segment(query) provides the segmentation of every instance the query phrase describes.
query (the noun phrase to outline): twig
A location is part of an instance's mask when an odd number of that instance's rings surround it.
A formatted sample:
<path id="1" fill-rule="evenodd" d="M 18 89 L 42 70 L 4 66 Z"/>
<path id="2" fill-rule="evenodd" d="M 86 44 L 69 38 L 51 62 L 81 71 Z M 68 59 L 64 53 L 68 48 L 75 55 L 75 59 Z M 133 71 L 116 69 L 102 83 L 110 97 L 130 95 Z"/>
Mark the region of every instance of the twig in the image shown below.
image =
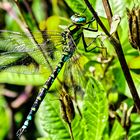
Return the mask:
<path id="1" fill-rule="evenodd" d="M 32 94 L 33 86 L 27 85 L 29 86 L 26 86 L 24 90 L 18 97 L 19 98 L 17 98 L 13 101 L 12 101 L 10 105 L 12 109 L 17 109 L 18 108 L 26 102 L 27 102 L 30 97 Z"/>
<path id="2" fill-rule="evenodd" d="M 107 17 L 107 18 L 109 22 L 110 27 L 111 26 L 112 20 L 112 16 L 113 16 L 110 5 L 108 0 L 102 0 L 103 4 Z M 117 39 L 118 39 L 118 40 L 120 44 L 118 33 L 116 31 L 114 34 Z"/>
<path id="3" fill-rule="evenodd" d="M 130 90 L 132 96 L 137 109 L 138 113 L 140 113 L 140 99 L 138 95 L 138 93 L 135 86 L 132 78 L 128 67 L 125 59 L 121 45 L 118 40 L 119 39 L 117 39 L 114 37 L 110 35 L 110 34 L 100 19 L 95 11 L 91 5 L 88 0 L 84 0 L 87 6 L 93 15 L 97 22 L 100 26 L 106 35 L 109 37 L 111 44 L 113 44 L 115 50 L 117 55 L 122 69 L 126 80 Z"/>
<path id="4" fill-rule="evenodd" d="M 111 25 L 112 19 L 112 14 L 110 6 L 108 0 L 102 0 L 103 4 L 107 17 L 108 21 L 109 21 L 109 25 Z"/>

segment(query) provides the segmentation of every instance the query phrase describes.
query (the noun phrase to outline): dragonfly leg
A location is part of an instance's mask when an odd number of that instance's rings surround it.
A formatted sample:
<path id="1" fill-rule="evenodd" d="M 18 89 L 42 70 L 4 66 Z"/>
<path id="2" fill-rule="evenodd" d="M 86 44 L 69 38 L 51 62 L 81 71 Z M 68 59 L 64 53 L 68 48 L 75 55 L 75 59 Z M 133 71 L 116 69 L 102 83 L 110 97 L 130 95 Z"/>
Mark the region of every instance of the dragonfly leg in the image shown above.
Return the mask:
<path id="1" fill-rule="evenodd" d="M 87 49 L 92 43 L 96 41 L 96 40 L 99 35 L 95 38 L 93 39 L 91 43 L 87 45 L 85 41 L 84 33 L 82 31 L 82 34 L 81 34 L 84 47 L 85 51 L 88 52 L 89 52 L 95 49 L 97 47 L 91 48 L 93 49 L 87 50 Z M 89 28 L 90 24 L 96 19 L 92 18 L 88 23 L 87 21 L 88 27 L 86 28 L 87 27 L 83 27 L 83 30 L 89 30 L 87 31 L 97 32 L 98 31 L 98 25 L 96 21 L 96 26 L 97 28 L 95 29 Z"/>
<path id="2" fill-rule="evenodd" d="M 98 30 L 98 24 L 96 20 L 96 29 L 89 28 L 90 24 L 95 20 L 93 17 L 93 19 L 88 22 L 87 21 L 88 27 L 83 27 L 84 30 L 92 31 L 93 32 L 97 32 Z"/>
<path id="3" fill-rule="evenodd" d="M 98 46 L 94 46 L 96 47 L 89 49 L 91 50 L 86 49 L 94 42 L 95 42 L 98 37 L 99 36 L 101 35 L 96 36 L 92 41 L 93 42 L 89 42 L 91 43 L 87 45 L 85 39 L 83 32 L 82 34 L 82 39 L 85 51 L 86 52 L 90 52 L 96 48 Z"/>

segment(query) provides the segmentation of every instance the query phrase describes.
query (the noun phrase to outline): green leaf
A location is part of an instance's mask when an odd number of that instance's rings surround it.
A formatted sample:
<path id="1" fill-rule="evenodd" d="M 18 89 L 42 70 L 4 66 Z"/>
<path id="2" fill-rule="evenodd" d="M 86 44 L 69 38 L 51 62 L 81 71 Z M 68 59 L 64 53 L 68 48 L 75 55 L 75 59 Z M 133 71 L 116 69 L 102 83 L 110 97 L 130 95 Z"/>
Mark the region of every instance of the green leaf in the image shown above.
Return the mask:
<path id="1" fill-rule="evenodd" d="M 74 1 L 70 0 L 65 0 L 65 1 L 72 10 L 76 13 L 83 13 L 84 11 L 84 14 L 89 16 L 92 17 L 91 14 L 87 8 L 87 7 L 84 2 L 83 0 L 72 0 Z"/>
<path id="2" fill-rule="evenodd" d="M 102 0 L 96 0 L 94 1 L 90 0 L 90 3 L 95 10 L 96 10 L 97 14 L 105 18 L 106 18 L 105 11 L 104 13 L 104 8 L 102 2 Z"/>
<path id="3" fill-rule="evenodd" d="M 137 90 L 138 91 L 140 91 L 140 79 L 140 75 L 138 75 L 133 72 L 131 72 L 131 75 L 133 79 L 135 86 Z M 127 84 L 127 81 L 125 84 L 126 86 L 125 93 L 128 97 L 132 98 L 132 96 L 129 88 Z M 139 92 L 138 93 L 140 97 L 140 92 Z"/>
<path id="4" fill-rule="evenodd" d="M 74 140 L 79 140 L 83 139 L 84 135 L 84 129 L 82 129 L 81 123 L 82 125 L 81 121 L 81 117 L 76 114 L 76 115 L 73 121 L 72 122 L 72 129 L 74 137 Z"/>
<path id="5" fill-rule="evenodd" d="M 47 95 L 44 102 L 43 103 L 42 107 L 41 105 L 40 116 L 41 122 L 43 127 L 46 133 L 47 132 L 49 136 L 52 140 L 62 140 L 60 139 L 70 140 L 70 136 L 67 124 L 61 119 L 60 111 L 59 106 L 59 101 L 55 96 L 51 94 L 47 94 Z"/>
<path id="6" fill-rule="evenodd" d="M 106 124 L 106 126 L 104 130 L 103 135 L 104 140 L 110 140 L 109 137 L 109 131 L 110 133 L 109 124 L 109 120 Z"/>
<path id="7" fill-rule="evenodd" d="M 128 66 L 129 64 L 129 68 L 134 69 L 139 69 L 140 71 L 140 56 L 136 57 L 130 60 Z"/>
<path id="8" fill-rule="evenodd" d="M 106 125 L 108 117 L 108 104 L 106 96 L 106 94 L 103 87 L 102 86 L 99 82 L 92 78 L 89 79 L 86 89 L 86 93 L 84 99 L 83 108 L 84 126 L 85 132 L 85 136 L 84 140 L 92 138 L 94 140 L 100 140 L 102 139 L 102 135 Z"/>
<path id="9" fill-rule="evenodd" d="M 78 12 L 80 12 L 86 8 L 86 5 L 85 5 L 83 0 L 77 0 L 73 1 L 69 0 L 65 0 L 65 1 L 73 11 L 77 12 L 80 11 Z M 77 11 L 74 10 L 79 10 Z"/>
<path id="10" fill-rule="evenodd" d="M 49 138 L 37 138 L 37 140 L 52 140 Z"/>
<path id="11" fill-rule="evenodd" d="M 45 19 L 45 14 L 47 13 L 43 12 L 45 11 L 41 9 L 43 9 L 43 2 L 41 5 L 41 0 L 36 0 L 34 1 L 33 2 L 32 6 L 33 12 L 34 12 L 36 17 L 38 21 L 43 21 L 41 20 Z M 39 10 L 36 10 L 37 9 Z"/>
<path id="12" fill-rule="evenodd" d="M 6 72 L 1 72 L 0 75 L 0 83 L 6 83 L 20 85 L 25 85 L 29 84 L 36 85 L 43 85 L 47 78 L 44 73 L 42 76 L 41 74 L 33 75 L 20 74 L 16 73 Z M 26 69 L 27 71 L 27 68 Z"/>
<path id="13" fill-rule="evenodd" d="M 116 119 L 113 126 L 113 127 L 111 131 L 110 140 L 119 140 L 124 139 L 125 135 L 125 131 L 124 130 L 120 124 Z"/>
<path id="14" fill-rule="evenodd" d="M 113 73 L 115 81 L 115 83 L 117 86 L 118 91 L 122 93 L 125 93 L 126 85 L 125 78 L 122 71 L 120 67 L 115 68 L 113 69 Z"/>
<path id="15" fill-rule="evenodd" d="M 140 119 L 139 114 L 131 114 L 131 120 L 132 124 L 130 128 L 129 132 L 128 136 L 129 134 L 129 140 L 138 140 L 140 137 L 140 124 L 139 126 L 140 122 Z"/>
<path id="16" fill-rule="evenodd" d="M 10 115 L 6 107 L 6 103 L 3 97 L 1 95 L 0 98 L 0 121 L 1 119 L 0 124 L 0 139 L 3 140 L 6 135 L 8 132 L 8 130 L 10 126 L 10 122 L 9 115 Z"/>

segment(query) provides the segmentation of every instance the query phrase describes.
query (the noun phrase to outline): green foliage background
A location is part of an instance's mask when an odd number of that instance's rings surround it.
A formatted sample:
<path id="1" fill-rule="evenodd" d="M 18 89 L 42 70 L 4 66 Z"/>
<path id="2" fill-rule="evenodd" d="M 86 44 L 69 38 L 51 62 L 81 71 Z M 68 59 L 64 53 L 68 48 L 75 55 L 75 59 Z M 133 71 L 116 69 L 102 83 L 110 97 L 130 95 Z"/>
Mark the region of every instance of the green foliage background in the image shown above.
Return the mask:
<path id="1" fill-rule="evenodd" d="M 81 97 L 78 93 L 78 103 L 83 117 L 81 118 L 75 106 L 76 115 L 72 123 L 72 129 L 75 140 L 122 140 L 126 139 L 131 140 L 135 140 L 140 138 L 140 118 L 134 107 L 134 103 L 130 92 L 121 69 L 120 65 L 112 45 L 109 43 L 108 38 L 103 42 L 107 50 L 107 60 L 112 59 L 110 64 L 100 62 L 99 60 L 102 56 L 102 52 L 96 50 L 88 53 L 84 52 L 82 41 L 80 40 L 77 51 L 75 52 L 80 53 L 79 65 L 83 68 L 81 74 L 74 64 L 70 62 L 73 75 L 77 84 L 81 85 L 84 91 L 84 95 Z M 11 126 L 12 122 L 11 119 L 13 117 L 15 121 L 15 131 L 22 125 L 19 123 L 25 120 L 24 111 L 29 108 L 26 103 L 22 106 L 23 110 L 20 108 L 11 111 L 9 106 L 20 94 L 24 86 L 29 85 L 33 85 L 37 89 L 45 83 L 50 72 L 47 68 L 41 67 L 41 73 L 27 74 L 19 73 L 20 67 L 16 68 L 14 73 L 10 71 L 11 67 L 10 66 L 9 71 L 0 71 L 0 121 L 0 140 L 10 139 L 9 133 L 11 132 Z M 60 109 L 60 104 L 58 95 L 61 91 L 61 86 L 57 80 L 56 80 L 41 106 L 35 118 L 35 127 L 31 126 L 24 137 L 28 139 L 47 140 L 69 140 L 71 139 L 67 123 L 62 120 Z M 48 9 L 43 5 L 47 4 L 42 0 L 33 0 L 30 6 L 34 13 L 38 22 L 39 27 L 42 29 L 62 31 L 71 24 L 70 16 L 75 13 L 83 13 L 86 15 L 88 22 L 92 17 L 92 15 L 85 4 L 83 0 L 52 0 L 52 7 L 49 14 L 44 10 Z M 132 9 L 135 4 L 139 6 L 140 2 L 129 0 L 109 0 L 113 15 L 119 15 L 121 18 L 121 22 L 117 29 L 124 53 L 136 87 L 138 92 L 140 91 L 140 58 L 139 51 L 135 49 L 130 45 L 128 37 L 128 21 L 126 12 L 126 8 Z M 34 20 L 29 13 L 21 13 L 16 5 L 13 1 L 0 1 L 0 17 L 2 18 L 0 21 L 1 29 L 23 32 L 25 31 L 23 16 L 24 15 L 27 23 L 32 31 L 37 31 Z M 102 2 L 101 0 L 95 0 L 97 1 L 90 0 L 91 5 L 93 6 L 107 29 L 110 30 Z M 89 32 L 84 32 L 87 42 L 101 33 L 103 33 L 99 26 L 99 33 Z M 8 100 L 5 92 L 8 89 L 16 91 L 16 97 L 9 99 L 12 95 L 8 95 Z M 66 70 L 67 64 L 59 75 L 59 79 L 66 80 L 64 74 L 70 71 Z M 0 54 L 0 65 L 9 63 L 9 56 L 5 60 Z M 11 14 L 3 4 L 8 4 L 12 9 Z M 3 40 L 0 40 L 0 50 L 5 48 Z M 21 56 L 16 56 L 14 55 L 10 61 L 14 61 Z M 41 57 L 33 57 L 40 63 L 41 63 Z M 25 71 L 29 71 L 30 67 L 24 67 Z M 95 41 L 94 45 L 99 45 L 101 44 Z M 13 49 L 15 46 L 11 46 L 7 49 Z M 96 69 L 91 73 L 90 68 Z M 52 62 L 54 66 L 58 63 L 56 62 Z M 67 79 L 67 83 L 71 86 L 71 84 Z M 72 92 L 68 94 L 73 96 Z M 93 22 L 92 29 L 95 25 Z M 16 135 L 14 131 L 12 135 Z M 11 117 L 11 112 L 14 113 Z M 33 98 L 35 95 L 33 91 Z M 31 97 L 29 101 L 32 101 Z"/>

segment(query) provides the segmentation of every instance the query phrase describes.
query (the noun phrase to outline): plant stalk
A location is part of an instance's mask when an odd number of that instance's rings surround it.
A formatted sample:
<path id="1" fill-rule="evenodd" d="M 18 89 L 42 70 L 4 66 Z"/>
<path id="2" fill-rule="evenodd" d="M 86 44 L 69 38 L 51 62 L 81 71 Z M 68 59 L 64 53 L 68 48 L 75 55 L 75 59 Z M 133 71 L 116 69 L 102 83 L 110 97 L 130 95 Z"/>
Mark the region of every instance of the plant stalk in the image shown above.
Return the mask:
<path id="1" fill-rule="evenodd" d="M 103 5 L 107 16 L 108 22 L 109 20 L 109 25 L 111 26 L 112 19 L 112 15 L 113 15 L 109 4 L 108 0 L 102 0 Z"/>

